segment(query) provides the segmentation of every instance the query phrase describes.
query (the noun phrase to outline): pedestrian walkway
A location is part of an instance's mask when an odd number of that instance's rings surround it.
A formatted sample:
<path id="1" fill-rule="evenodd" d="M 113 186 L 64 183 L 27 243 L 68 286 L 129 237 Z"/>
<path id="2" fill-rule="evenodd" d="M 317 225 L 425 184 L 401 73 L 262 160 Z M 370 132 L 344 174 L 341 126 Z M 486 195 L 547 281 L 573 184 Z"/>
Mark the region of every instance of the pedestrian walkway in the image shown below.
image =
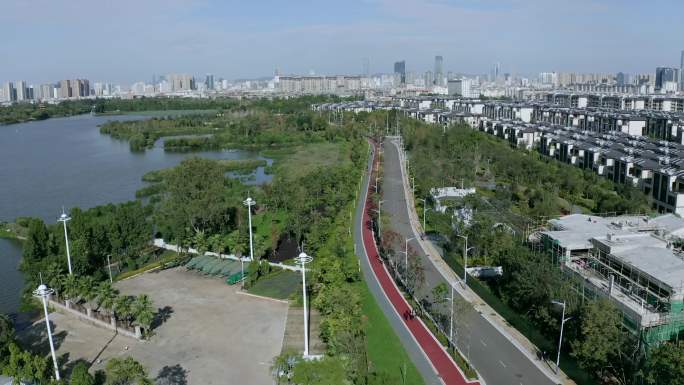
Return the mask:
<path id="1" fill-rule="evenodd" d="M 374 274 L 385 294 L 398 314 L 403 317 L 404 323 L 427 357 L 443 382 L 448 385 L 471 384 L 479 382 L 475 381 L 468 381 L 455 362 L 437 339 L 432 334 L 420 318 L 410 316 L 413 310 L 400 291 L 380 258 L 373 234 L 370 215 L 366 207 L 364 198 L 364 206 L 362 220 L 363 224 L 362 229 L 363 244 L 365 249 L 365 255 L 368 259 Z M 366 191 L 365 197 L 369 196 Z"/>

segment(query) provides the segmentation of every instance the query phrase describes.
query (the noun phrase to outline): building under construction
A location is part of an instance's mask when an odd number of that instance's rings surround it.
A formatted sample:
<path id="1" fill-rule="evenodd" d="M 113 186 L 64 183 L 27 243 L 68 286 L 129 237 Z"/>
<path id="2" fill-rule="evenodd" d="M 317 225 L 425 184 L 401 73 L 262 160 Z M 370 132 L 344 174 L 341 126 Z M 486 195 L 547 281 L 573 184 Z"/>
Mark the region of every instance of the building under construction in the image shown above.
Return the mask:
<path id="1" fill-rule="evenodd" d="M 582 298 L 609 298 L 623 314 L 624 325 L 644 342 L 646 348 L 668 340 L 677 339 L 684 334 L 684 253 L 681 248 L 684 231 L 684 219 L 672 214 L 652 218 L 641 216 L 602 217 L 579 214 L 573 214 L 549 221 L 551 230 L 541 232 L 544 247 L 554 261 L 571 279 Z"/>

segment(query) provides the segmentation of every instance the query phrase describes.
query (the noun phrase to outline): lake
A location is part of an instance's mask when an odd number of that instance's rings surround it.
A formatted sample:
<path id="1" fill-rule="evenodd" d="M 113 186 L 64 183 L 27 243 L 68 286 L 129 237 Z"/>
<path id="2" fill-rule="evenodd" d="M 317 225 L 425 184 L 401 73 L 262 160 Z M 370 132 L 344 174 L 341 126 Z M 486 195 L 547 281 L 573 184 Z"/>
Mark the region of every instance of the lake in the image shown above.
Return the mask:
<path id="1" fill-rule="evenodd" d="M 59 118 L 0 127 L 0 206 L 0 221 L 11 221 L 18 216 L 30 216 L 39 217 L 52 224 L 61 212 L 62 206 L 88 208 L 107 203 L 116 203 L 135 199 L 135 191 L 146 185 L 141 180 L 142 175 L 149 171 L 171 167 L 190 156 L 200 156 L 213 159 L 265 159 L 255 152 L 236 150 L 208 151 L 188 153 L 164 152 L 161 139 L 153 148 L 143 152 L 131 152 L 128 142 L 117 140 L 99 133 L 99 125 L 111 120 L 132 120 L 150 117 L 126 115 L 118 116 L 101 116 L 81 115 L 67 118 Z M 12 313 L 18 310 L 23 280 L 17 268 L 22 249 L 16 242 L 0 238 L 0 313 Z M 247 183 L 263 183 L 271 180 L 261 166 L 249 179 Z"/>

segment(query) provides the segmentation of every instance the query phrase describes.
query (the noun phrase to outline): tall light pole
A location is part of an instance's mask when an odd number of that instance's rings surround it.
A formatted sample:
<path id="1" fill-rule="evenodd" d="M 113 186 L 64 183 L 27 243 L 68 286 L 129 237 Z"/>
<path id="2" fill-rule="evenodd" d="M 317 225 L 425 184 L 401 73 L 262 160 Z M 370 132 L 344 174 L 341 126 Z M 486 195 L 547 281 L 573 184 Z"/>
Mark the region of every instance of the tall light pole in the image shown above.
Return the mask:
<path id="1" fill-rule="evenodd" d="M 404 276 L 405 280 L 405 284 L 408 284 L 408 242 L 414 239 L 416 239 L 412 237 L 410 238 L 405 238 L 405 272 Z"/>
<path id="2" fill-rule="evenodd" d="M 48 311 L 47 304 L 47 298 L 55 291 L 49 288 L 45 285 L 41 284 L 33 293 L 35 297 L 41 298 L 44 310 L 47 332 L 54 368 L 55 378 L 58 382 L 60 379 L 60 375 L 57 362 L 54 346 L 50 324 Z"/>
<path id="3" fill-rule="evenodd" d="M 427 203 L 426 199 L 420 198 L 418 199 L 423 202 L 423 231 L 426 235 L 426 209 Z"/>
<path id="4" fill-rule="evenodd" d="M 559 339 L 557 356 L 555 373 L 558 374 L 559 370 L 559 363 L 561 350 L 562 340 L 563 336 L 564 324 L 572 318 L 572 317 L 565 318 L 566 302 L 562 301 L 563 302 L 552 300 L 551 303 L 562 306 L 561 326 Z"/>
<path id="5" fill-rule="evenodd" d="M 67 222 L 72 219 L 66 213 L 63 206 L 63 211 L 61 215 L 58 219 L 58 221 L 62 222 L 64 227 L 65 240 L 66 244 L 66 249 L 68 265 L 69 274 L 71 275 L 73 274 L 70 256 L 70 251 L 68 237 L 67 226 Z"/>
<path id="6" fill-rule="evenodd" d="M 463 238 L 465 242 L 464 245 L 464 253 L 463 251 L 464 257 L 464 274 L 463 281 L 464 279 L 464 284 L 467 284 L 467 259 L 468 251 L 473 248 L 468 248 L 467 244 L 468 244 L 468 236 L 458 235 L 456 236 Z"/>
<path id="7" fill-rule="evenodd" d="M 110 254 L 107 255 L 107 260 L 109 273 L 110 283 L 113 283 L 112 273 L 111 269 Z"/>
<path id="8" fill-rule="evenodd" d="M 450 284 L 451 288 L 451 299 L 450 297 L 451 302 L 450 317 L 450 322 L 449 337 L 451 342 L 453 343 L 453 327 L 454 307 L 454 287 L 453 283 Z"/>
<path id="9" fill-rule="evenodd" d="M 380 200 L 379 202 L 378 200 L 378 208 L 379 209 L 375 210 L 378 214 L 378 234 L 380 238 L 381 236 L 381 207 L 384 200 Z"/>
<path id="10" fill-rule="evenodd" d="M 247 207 L 248 211 L 249 225 L 250 250 L 250 260 L 252 261 L 254 260 L 253 255 L 253 241 L 252 228 L 251 211 L 251 207 L 255 205 L 257 203 L 252 198 L 248 196 L 248 198 L 242 203 Z"/>
<path id="11" fill-rule="evenodd" d="M 303 297 L 304 325 L 304 357 L 307 357 L 309 354 L 309 347 L 308 324 L 307 304 L 306 287 L 306 274 L 305 265 L 309 263 L 314 259 L 310 256 L 303 252 L 294 259 L 301 265 L 302 277 L 302 293 Z"/>

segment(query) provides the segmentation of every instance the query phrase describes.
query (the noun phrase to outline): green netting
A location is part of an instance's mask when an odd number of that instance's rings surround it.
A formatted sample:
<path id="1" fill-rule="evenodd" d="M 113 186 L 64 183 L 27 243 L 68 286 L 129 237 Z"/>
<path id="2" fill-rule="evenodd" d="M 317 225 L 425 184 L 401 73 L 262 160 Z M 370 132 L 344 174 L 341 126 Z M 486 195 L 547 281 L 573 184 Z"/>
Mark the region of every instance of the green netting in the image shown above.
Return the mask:
<path id="1" fill-rule="evenodd" d="M 226 281 L 227 284 L 232 285 L 237 283 L 241 281 L 242 277 L 242 275 L 241 271 L 230 276 Z M 245 271 L 245 275 L 247 275 L 247 271 Z"/>
<path id="2" fill-rule="evenodd" d="M 237 264 L 239 263 L 233 262 L 235 261 L 226 260 L 219 274 L 219 275 L 224 276 L 229 276 L 235 272 L 234 270 Z"/>
<path id="3" fill-rule="evenodd" d="M 186 266 L 188 269 L 192 269 L 196 268 L 197 263 L 199 262 L 202 257 L 196 256 L 197 257 L 193 257 L 186 265 Z"/>

